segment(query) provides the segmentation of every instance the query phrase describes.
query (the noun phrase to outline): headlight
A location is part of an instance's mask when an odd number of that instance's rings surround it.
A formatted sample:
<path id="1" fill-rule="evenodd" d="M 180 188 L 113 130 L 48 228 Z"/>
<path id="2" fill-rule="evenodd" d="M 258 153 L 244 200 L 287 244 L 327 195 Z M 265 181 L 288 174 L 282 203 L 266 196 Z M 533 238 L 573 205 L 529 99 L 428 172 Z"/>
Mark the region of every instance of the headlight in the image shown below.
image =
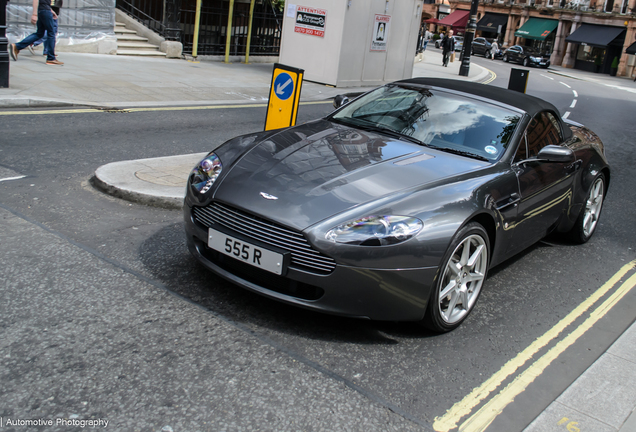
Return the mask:
<path id="1" fill-rule="evenodd" d="M 377 216 L 373 215 L 354 220 L 338 226 L 328 231 L 325 236 L 327 240 L 334 242 L 352 245 L 373 246 L 379 246 L 395 244 L 408 240 L 422 230 L 423 226 L 423 222 L 417 218 L 401 216 Z"/>
<path id="2" fill-rule="evenodd" d="M 538 57 L 531 56 L 530 58 L 532 61 L 539 62 L 540 60 L 540 58 Z"/>
<path id="3" fill-rule="evenodd" d="M 202 194 L 206 193 L 211 187 L 222 171 L 222 164 L 219 158 L 215 153 L 210 153 L 206 158 L 199 162 L 193 170 L 190 176 L 190 182 L 192 187 Z"/>

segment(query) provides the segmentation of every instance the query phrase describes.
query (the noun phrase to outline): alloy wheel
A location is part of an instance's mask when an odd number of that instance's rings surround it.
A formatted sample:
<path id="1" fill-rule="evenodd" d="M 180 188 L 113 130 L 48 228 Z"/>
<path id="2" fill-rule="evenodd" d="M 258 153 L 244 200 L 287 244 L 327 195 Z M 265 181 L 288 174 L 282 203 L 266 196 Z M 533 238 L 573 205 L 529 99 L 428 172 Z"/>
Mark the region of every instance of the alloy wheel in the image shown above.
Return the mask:
<path id="1" fill-rule="evenodd" d="M 453 324 L 463 320 L 473 307 L 478 297 L 483 284 L 487 269 L 488 261 L 488 250 L 485 239 L 476 233 L 463 239 L 454 250 L 444 269 L 440 285 L 441 289 L 438 306 L 442 319 L 449 324 Z"/>
<path id="2" fill-rule="evenodd" d="M 596 227 L 600 214 L 603 202 L 604 186 L 603 178 L 599 177 L 595 181 L 591 189 L 585 206 L 583 224 L 583 233 L 586 237 L 590 237 L 594 231 Z"/>

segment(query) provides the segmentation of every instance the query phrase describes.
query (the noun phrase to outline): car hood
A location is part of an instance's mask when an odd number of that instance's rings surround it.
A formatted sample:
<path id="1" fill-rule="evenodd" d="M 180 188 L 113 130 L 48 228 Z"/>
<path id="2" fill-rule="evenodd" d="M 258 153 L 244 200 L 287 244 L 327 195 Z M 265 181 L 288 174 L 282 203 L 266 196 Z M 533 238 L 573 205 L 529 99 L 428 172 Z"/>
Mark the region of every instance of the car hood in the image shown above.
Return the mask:
<path id="1" fill-rule="evenodd" d="M 363 131 L 325 120 L 320 120 L 284 130 L 269 137 L 255 146 L 238 160 L 221 179 L 214 194 L 215 199 L 297 229 L 302 230 L 318 222 L 359 205 L 415 187 L 431 185 L 440 181 L 451 181 L 454 176 L 490 165 L 486 162 L 442 152 L 372 132 Z"/>

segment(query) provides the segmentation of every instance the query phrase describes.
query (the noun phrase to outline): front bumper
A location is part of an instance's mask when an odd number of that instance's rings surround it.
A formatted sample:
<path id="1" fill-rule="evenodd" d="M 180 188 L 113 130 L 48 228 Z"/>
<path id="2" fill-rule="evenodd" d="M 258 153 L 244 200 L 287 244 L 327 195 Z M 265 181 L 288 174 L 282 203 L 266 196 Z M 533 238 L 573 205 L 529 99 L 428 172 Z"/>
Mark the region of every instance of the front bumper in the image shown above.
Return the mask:
<path id="1" fill-rule="evenodd" d="M 283 277 L 253 267 L 214 251 L 207 246 L 208 233 L 206 228 L 199 225 L 192 220 L 191 208 L 185 204 L 184 209 L 185 228 L 188 247 L 191 253 L 207 268 L 227 280 L 251 291 L 282 302 L 309 309 L 331 314 L 377 320 L 402 321 L 420 321 L 424 316 L 438 267 L 400 269 L 377 269 L 348 266 L 336 263 L 335 269 L 331 273 L 322 275 L 296 269 L 290 267 Z"/>

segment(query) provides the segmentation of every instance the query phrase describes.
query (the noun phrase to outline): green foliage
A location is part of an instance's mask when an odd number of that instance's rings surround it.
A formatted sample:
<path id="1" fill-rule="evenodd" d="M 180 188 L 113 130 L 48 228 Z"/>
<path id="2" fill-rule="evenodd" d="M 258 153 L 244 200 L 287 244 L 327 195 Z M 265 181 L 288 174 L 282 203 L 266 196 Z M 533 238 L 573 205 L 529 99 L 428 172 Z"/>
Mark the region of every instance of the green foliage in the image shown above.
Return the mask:
<path id="1" fill-rule="evenodd" d="M 284 10 L 285 0 L 271 0 L 272 6 L 278 10 L 278 11 L 282 11 Z"/>
<path id="2" fill-rule="evenodd" d="M 600 55 L 598 55 L 595 57 L 595 61 L 594 61 L 596 66 L 601 66 L 602 62 L 602 59 Z"/>
<path id="3" fill-rule="evenodd" d="M 615 57 L 612 62 L 611 64 L 611 68 L 617 69 L 619 64 L 619 62 L 618 57 Z"/>
<path id="4" fill-rule="evenodd" d="M 442 37 L 438 34 L 436 33 L 432 36 L 432 40 L 437 40 L 441 38 Z"/>

